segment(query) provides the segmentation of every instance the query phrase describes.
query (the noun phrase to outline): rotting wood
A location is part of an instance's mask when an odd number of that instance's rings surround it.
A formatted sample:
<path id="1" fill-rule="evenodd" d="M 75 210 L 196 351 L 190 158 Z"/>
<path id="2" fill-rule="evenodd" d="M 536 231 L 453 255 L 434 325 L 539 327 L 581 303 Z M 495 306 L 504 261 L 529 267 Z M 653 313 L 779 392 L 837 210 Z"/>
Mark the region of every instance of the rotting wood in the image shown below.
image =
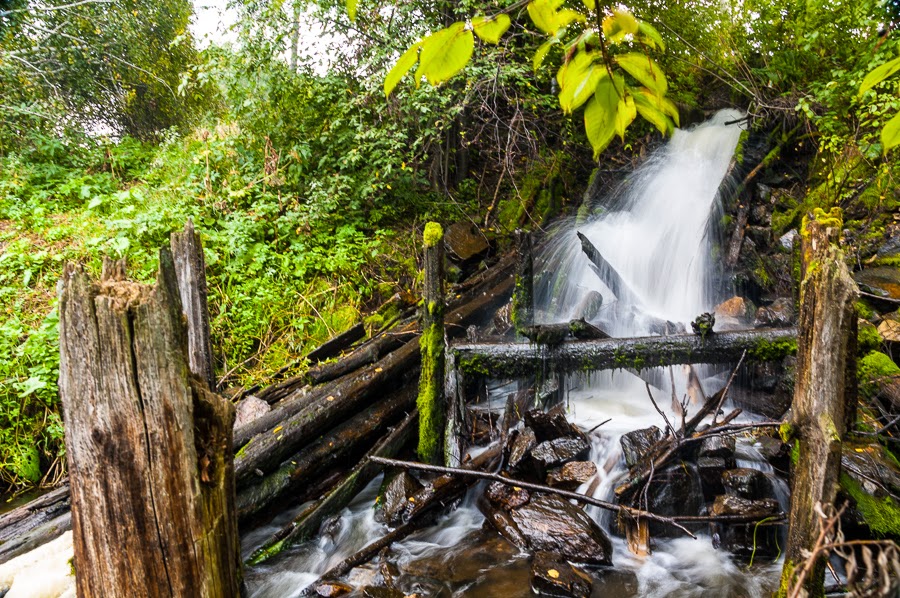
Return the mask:
<path id="1" fill-rule="evenodd" d="M 364 324 L 360 322 L 341 333 L 333 337 L 306 355 L 311 365 L 339 355 L 357 341 L 365 337 L 366 333 Z"/>
<path id="2" fill-rule="evenodd" d="M 188 362 L 191 372 L 206 382 L 210 390 L 217 390 L 214 372 L 214 361 L 211 342 L 205 262 L 201 240 L 194 228 L 193 221 L 189 218 L 182 232 L 172 232 L 170 239 L 170 248 L 172 253 L 181 304 L 187 323 Z"/>
<path id="3" fill-rule="evenodd" d="M 283 527 L 263 543 L 248 560 L 249 564 L 255 565 L 276 555 L 289 546 L 308 539 L 318 532 L 320 527 L 326 518 L 336 513 L 346 506 L 359 491 L 381 471 L 381 467 L 371 461 L 371 457 L 389 457 L 399 452 L 413 436 L 418 420 L 418 413 L 413 411 L 375 446 L 367 454 L 328 494 L 305 509 L 287 525 Z"/>
<path id="4" fill-rule="evenodd" d="M 734 230 L 728 248 L 725 260 L 725 265 L 731 269 L 735 266 L 740 256 L 740 252 L 743 242 L 750 211 L 749 202 L 745 199 L 739 199 Z"/>
<path id="5" fill-rule="evenodd" d="M 380 401 L 348 419 L 289 458 L 274 472 L 266 476 L 262 481 L 239 492 L 237 499 L 237 511 L 239 519 L 251 517 L 268 509 L 273 503 L 306 485 L 322 472 L 362 454 L 371 443 L 391 425 L 396 424 L 403 414 L 411 411 L 415 403 L 415 393 L 412 385 L 406 385 L 384 400 Z"/>
<path id="6" fill-rule="evenodd" d="M 103 268 L 108 276 L 95 284 L 81 268 L 69 264 L 64 271 L 60 297 L 60 394 L 63 407 L 71 497 L 76 586 L 79 596 L 238 596 L 241 578 L 230 447 L 235 407 L 188 374 L 187 343 L 172 255 L 166 247 L 160 253 L 160 272 L 154 288 L 124 280 L 124 263 Z"/>
<path id="7" fill-rule="evenodd" d="M 0 565 L 41 545 L 54 539 L 71 528 L 70 495 L 68 483 L 0 516 Z"/>
<path id="8" fill-rule="evenodd" d="M 636 338 L 615 338 L 593 341 L 564 341 L 555 347 L 518 343 L 451 343 L 450 350 L 457 356 L 457 366 L 469 373 L 476 373 L 498 378 L 518 376 L 548 370 L 564 373 L 583 371 L 626 368 L 640 369 L 682 363 L 722 363 L 735 362 L 746 350 L 749 360 L 772 362 L 796 353 L 796 328 L 780 329 L 761 329 L 715 333 L 704 339 L 692 334 Z"/>
<path id="9" fill-rule="evenodd" d="M 444 319 L 445 302 L 444 298 L 443 229 L 437 222 L 430 222 L 425 225 L 423 251 L 423 279 L 422 332 L 419 340 L 421 366 L 417 402 L 419 414 L 419 437 L 417 451 L 420 459 L 426 462 L 435 463 L 442 459 L 444 431 L 446 426 L 446 409 L 444 393 L 445 340 Z"/>
<path id="10" fill-rule="evenodd" d="M 549 324 L 543 324 L 526 327 L 518 331 L 523 336 L 535 343 L 553 346 L 557 345 L 569 337 L 573 337 L 578 340 L 600 340 L 610 338 L 610 335 L 591 323 L 579 318 L 568 322 Z"/>
<path id="11" fill-rule="evenodd" d="M 797 444 L 797 461 L 793 468 L 789 531 L 782 574 L 781 593 L 785 593 L 794 580 L 795 571 L 813 549 L 819 531 L 815 505 L 833 505 L 836 497 L 841 459 L 841 444 L 845 429 L 845 402 L 855 380 L 848 377 L 854 357 L 849 341 L 856 318 L 854 307 L 856 287 L 843 260 L 843 252 L 835 245 L 842 229 L 841 209 L 835 207 L 829 215 L 817 209 L 815 216 L 804 218 L 802 240 L 804 274 L 801 289 L 797 367 L 789 433 Z M 805 596 L 821 594 L 824 581 L 824 562 L 818 562 L 804 579 L 802 592 Z"/>
<path id="12" fill-rule="evenodd" d="M 348 376 L 335 387 L 333 393 L 317 399 L 293 415 L 279 422 L 275 427 L 282 426 L 277 435 L 268 430 L 256 434 L 243 446 L 236 456 L 235 467 L 237 484 L 246 483 L 254 477 L 258 468 L 263 474 L 279 466 L 284 459 L 340 420 L 359 409 L 385 388 L 396 385 L 401 376 L 419 364 L 419 341 L 416 337 L 397 350 L 353 376 Z M 508 300 L 512 285 L 510 276 L 488 291 L 480 292 L 472 300 L 445 316 L 445 324 L 461 328 L 480 317 L 490 308 Z"/>
<path id="13" fill-rule="evenodd" d="M 600 279 L 609 289 L 617 299 L 633 304 L 636 303 L 637 297 L 622 277 L 602 255 L 587 237 L 580 232 L 577 232 L 583 251 L 590 261 L 594 271 Z"/>
<path id="14" fill-rule="evenodd" d="M 534 325 L 534 270 L 533 241 L 531 233 L 516 229 L 515 234 L 516 242 L 517 264 L 514 288 L 511 307 L 511 319 L 516 332 L 520 334 Z"/>

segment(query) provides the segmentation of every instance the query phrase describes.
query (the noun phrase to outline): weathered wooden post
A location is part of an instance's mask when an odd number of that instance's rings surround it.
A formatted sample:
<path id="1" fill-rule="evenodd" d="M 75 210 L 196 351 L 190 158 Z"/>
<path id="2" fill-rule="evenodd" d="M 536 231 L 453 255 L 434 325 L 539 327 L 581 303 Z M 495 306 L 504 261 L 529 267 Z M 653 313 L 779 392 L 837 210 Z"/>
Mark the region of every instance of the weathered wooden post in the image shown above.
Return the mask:
<path id="1" fill-rule="evenodd" d="M 172 255 L 168 249 L 162 249 L 157 283 L 153 287 L 125 280 L 124 263 L 106 263 L 100 283 L 92 281 L 80 266 L 67 265 L 60 285 L 60 392 L 63 408 L 72 504 L 75 579 L 79 596 L 179 596 L 231 597 L 240 595 L 241 567 L 234 502 L 232 447 L 233 405 L 215 394 L 189 371 L 186 334 Z"/>
<path id="2" fill-rule="evenodd" d="M 511 309 L 511 319 L 517 333 L 521 335 L 527 329 L 534 325 L 534 298 L 533 281 L 534 277 L 533 242 L 531 233 L 520 230 L 515 231 L 517 258 L 516 274 Z"/>
<path id="3" fill-rule="evenodd" d="M 804 276 L 801 288 L 796 379 L 789 433 L 798 444 L 793 474 L 788 540 L 779 595 L 786 595 L 789 587 L 795 580 L 795 571 L 813 548 L 819 532 L 816 504 L 832 505 L 837 494 L 841 455 L 841 443 L 845 428 L 846 397 L 852 396 L 855 382 L 847 373 L 853 371 L 854 358 L 851 331 L 856 318 L 853 306 L 857 290 L 844 262 L 842 253 L 835 243 L 842 228 L 841 210 L 835 207 L 828 215 L 818 208 L 813 217 L 804 219 L 802 240 Z M 819 595 L 823 594 L 824 562 L 819 562 L 805 579 L 802 595 Z"/>
<path id="4" fill-rule="evenodd" d="M 443 249 L 443 230 L 439 223 L 428 222 L 424 231 L 424 301 L 422 317 L 422 331 L 420 339 L 421 361 L 421 370 L 417 403 L 419 414 L 419 431 L 418 454 L 421 461 L 436 464 L 442 455 L 443 432 L 445 426 L 444 377 L 445 340 L 444 336 Z"/>

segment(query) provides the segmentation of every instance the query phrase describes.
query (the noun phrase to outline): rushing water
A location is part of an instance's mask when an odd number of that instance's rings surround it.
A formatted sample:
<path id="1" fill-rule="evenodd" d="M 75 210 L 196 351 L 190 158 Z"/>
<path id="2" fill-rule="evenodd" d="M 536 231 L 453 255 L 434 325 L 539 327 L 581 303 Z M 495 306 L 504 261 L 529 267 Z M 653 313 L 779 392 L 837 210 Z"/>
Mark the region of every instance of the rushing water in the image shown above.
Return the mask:
<path id="1" fill-rule="evenodd" d="M 698 314 L 710 310 L 715 299 L 710 292 L 711 244 L 718 213 L 717 195 L 742 130 L 726 123 L 742 116 L 737 111 L 722 111 L 709 121 L 688 131 L 677 130 L 670 142 L 631 176 L 606 213 L 585 225 L 563 224 L 538 264 L 544 274 L 535 284 L 539 320 L 564 321 L 577 316 L 592 292 L 603 296 L 603 306 L 593 320 L 616 337 L 649 335 L 659 321 L 688 325 Z M 390 560 L 400 568 L 399 588 L 427 596 L 531 596 L 529 558 L 483 526 L 484 518 L 474 504 L 483 487 L 475 486 L 459 506 L 432 526 L 391 547 Z M 648 558 L 631 555 L 622 539 L 610 533 L 614 546 L 614 567 L 600 574 L 594 585 L 594 596 L 766 596 L 780 568 L 773 564 L 756 566 L 750 574 L 725 552 L 714 548 L 710 538 L 660 540 Z M 590 435 L 599 479 L 579 489 L 607 499 L 624 470 L 619 439 L 623 433 L 663 423 L 649 400 L 644 379 L 656 382 L 653 392 L 659 398 L 671 396 L 670 372 L 643 372 L 641 378 L 625 371 L 596 373 L 564 380 L 569 419 L 586 431 L 610 419 Z M 299 595 L 303 588 L 339 561 L 389 530 L 375 521 L 373 505 L 381 479 L 376 479 L 313 541 L 290 549 L 271 562 L 247 571 L 252 596 L 278 598 Z M 574 232 L 578 231 L 588 237 L 628 287 L 618 298 L 593 271 Z M 771 473 L 771 469 L 747 441 L 739 443 L 738 464 Z M 724 384 L 722 373 L 698 367 L 694 372 L 709 394 Z M 267 527 L 244 538 L 246 552 L 294 514 L 286 513 Z M 354 570 L 350 581 L 358 587 L 373 582 L 378 573 L 376 564 Z M 687 370 L 680 367 L 671 374 L 677 394 L 686 394 Z M 504 403 L 509 385 L 491 384 L 494 405 Z M 587 511 L 605 528 L 610 529 L 609 514 L 593 507 Z M 780 500 L 785 501 L 786 489 L 774 477 Z"/>

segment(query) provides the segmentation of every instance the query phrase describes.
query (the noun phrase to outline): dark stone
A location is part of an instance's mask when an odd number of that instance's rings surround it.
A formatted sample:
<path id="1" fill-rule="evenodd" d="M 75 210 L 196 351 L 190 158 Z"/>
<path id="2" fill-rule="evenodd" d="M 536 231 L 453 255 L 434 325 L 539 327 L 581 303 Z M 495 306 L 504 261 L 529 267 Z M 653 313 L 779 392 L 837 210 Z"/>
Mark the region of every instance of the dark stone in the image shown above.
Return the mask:
<path id="1" fill-rule="evenodd" d="M 563 437 L 539 443 L 531 451 L 531 461 L 539 479 L 544 479 L 548 470 L 561 466 L 572 461 L 583 460 L 589 456 L 591 445 L 585 437 L 579 438 Z"/>
<path id="2" fill-rule="evenodd" d="M 488 249 L 489 245 L 484 235 L 473 225 L 469 222 L 458 222 L 449 226 L 445 231 L 444 240 L 446 246 L 449 252 L 461 260 L 465 261 L 477 256 Z"/>
<path id="3" fill-rule="evenodd" d="M 727 465 L 725 459 L 720 457 L 701 457 L 697 460 L 697 464 L 702 484 L 704 499 L 708 501 L 725 492 L 722 482 L 722 475 L 727 469 Z"/>
<path id="4" fill-rule="evenodd" d="M 776 558 L 780 553 L 778 542 L 778 525 L 764 525 L 753 522 L 749 523 L 733 524 L 717 523 L 715 527 L 719 542 L 718 547 L 731 552 L 734 557 L 745 561 L 751 558 L 756 562 L 761 558 Z M 717 497 L 710 510 L 711 516 L 739 516 L 762 519 L 776 515 L 781 511 L 776 499 L 747 500 L 736 496 L 723 495 Z"/>
<path id="5" fill-rule="evenodd" d="M 660 471 L 655 472 L 649 484 L 647 495 L 648 505 L 647 510 L 654 513 L 665 516 L 699 516 L 705 503 L 698 468 L 694 463 L 684 462 L 679 464 L 670 466 Z M 682 533 L 674 527 L 655 522 L 650 522 L 650 532 L 652 537 L 679 537 Z"/>
<path id="6" fill-rule="evenodd" d="M 366 598 L 405 598 L 406 594 L 403 592 L 397 589 L 378 586 L 367 586 L 363 588 L 363 596 Z"/>
<path id="7" fill-rule="evenodd" d="M 532 448 L 536 445 L 536 438 L 533 430 L 525 426 L 521 431 L 515 431 L 510 436 L 508 443 L 508 465 L 510 469 L 518 469 L 530 452 Z"/>
<path id="8" fill-rule="evenodd" d="M 626 464 L 629 468 L 632 467 L 640 461 L 651 447 L 655 445 L 663 436 L 662 431 L 655 426 L 627 433 L 620 438 L 620 442 L 623 452 Z"/>
<path id="9" fill-rule="evenodd" d="M 590 461 L 573 461 L 565 464 L 560 468 L 548 472 L 547 479 L 547 484 L 553 487 L 557 487 L 568 490 L 574 490 L 582 484 L 593 478 L 597 473 L 597 469 L 596 464 Z"/>
<path id="10" fill-rule="evenodd" d="M 351 593 L 354 589 L 353 587 L 341 582 L 333 581 L 325 581 L 316 586 L 315 591 L 317 595 L 327 598 L 342 596 Z"/>
<path id="11" fill-rule="evenodd" d="M 794 307 L 793 300 L 789 298 L 777 298 L 771 305 L 758 308 L 754 322 L 754 327 L 788 327 L 793 323 L 794 317 Z"/>
<path id="12" fill-rule="evenodd" d="M 699 453 L 700 457 L 718 457 L 725 460 L 734 459 L 735 444 L 735 440 L 733 436 L 724 436 L 711 436 L 704 439 L 701 444 Z"/>
<path id="13" fill-rule="evenodd" d="M 496 335 L 503 336 L 513 330 L 513 325 L 511 319 L 511 301 L 497 310 L 492 319 L 492 324 Z"/>
<path id="14" fill-rule="evenodd" d="M 852 275 L 862 290 L 878 296 L 894 299 L 900 299 L 900 268 L 888 266 L 880 266 L 882 267 L 867 268 Z"/>
<path id="15" fill-rule="evenodd" d="M 561 404 L 553 407 L 546 412 L 536 409 L 528 411 L 525 415 L 525 425 L 533 429 L 538 443 L 565 437 L 574 438 L 584 438 L 584 434 L 566 419 L 564 408 Z"/>
<path id="16" fill-rule="evenodd" d="M 561 555 L 544 551 L 538 551 L 534 556 L 532 562 L 532 589 L 541 596 L 555 596 L 567 598 L 587 598 L 591 595 L 593 584 L 591 576 L 568 563 Z"/>
<path id="17" fill-rule="evenodd" d="M 882 258 L 895 257 L 900 255 L 900 234 L 896 234 L 890 238 L 878 249 L 876 254 L 878 258 Z"/>
<path id="18" fill-rule="evenodd" d="M 490 511 L 487 515 L 487 521 L 507 540 L 514 545 L 522 548 L 527 547 L 527 540 L 518 527 L 510 514 L 501 510 L 497 509 Z"/>
<path id="19" fill-rule="evenodd" d="M 400 470 L 388 480 L 384 487 L 381 510 L 376 513 L 376 519 L 392 526 L 402 523 L 402 517 L 408 504 L 408 499 L 423 487 L 419 482 L 405 471 Z"/>
<path id="20" fill-rule="evenodd" d="M 722 481 L 726 494 L 752 500 L 767 498 L 773 496 L 773 491 L 771 483 L 764 473 L 756 469 L 744 468 L 737 468 L 722 473 Z"/>
<path id="21" fill-rule="evenodd" d="M 467 436 L 472 443 L 476 445 L 486 444 L 497 435 L 496 425 L 500 417 L 498 413 L 491 410 L 467 408 L 466 410 L 468 422 L 468 428 L 469 432 Z"/>
<path id="22" fill-rule="evenodd" d="M 650 316 L 646 316 L 648 320 L 646 325 L 650 333 L 665 336 L 677 334 L 686 334 L 686 329 L 683 323 L 677 323 L 659 318 L 654 318 Z"/>
<path id="23" fill-rule="evenodd" d="M 710 514 L 715 517 L 722 516 L 739 516 L 751 518 L 763 518 L 773 516 L 780 512 L 780 507 L 778 501 L 772 498 L 768 498 L 753 500 L 731 495 L 721 495 L 716 497 L 715 501 L 710 509 Z"/>
<path id="24" fill-rule="evenodd" d="M 766 228 L 766 230 L 770 230 L 771 220 L 771 213 L 767 205 L 757 205 L 752 207 L 750 212 L 749 219 L 750 223 L 758 227 Z"/>
<path id="25" fill-rule="evenodd" d="M 768 248 L 772 243 L 772 233 L 770 227 L 763 225 L 758 226 L 747 226 L 744 233 L 753 239 L 758 248 Z"/>
<path id="26" fill-rule="evenodd" d="M 790 356 L 779 362 L 753 363 L 747 364 L 746 371 L 739 374 L 728 395 L 737 407 L 773 419 L 780 419 L 789 408 L 792 402 L 796 361 L 796 356 Z"/>
<path id="27" fill-rule="evenodd" d="M 771 436 L 762 436 L 757 439 L 759 445 L 758 449 L 760 453 L 773 467 L 776 471 L 786 473 L 789 471 L 790 456 L 790 447 L 778 438 Z"/>
<path id="28" fill-rule="evenodd" d="M 575 308 L 574 313 L 575 318 L 581 318 L 589 321 L 595 319 L 598 315 L 603 304 L 603 297 L 598 291 L 590 291 Z"/>
<path id="29" fill-rule="evenodd" d="M 557 553 L 567 559 L 577 562 L 605 565 L 610 565 L 612 561 L 612 545 L 605 533 L 584 511 L 559 497 L 551 495 L 541 495 L 531 500 L 528 504 L 511 512 L 512 519 L 525 540 L 527 548 L 533 551 L 543 550 Z"/>
<path id="30" fill-rule="evenodd" d="M 508 511 L 522 506 L 528 503 L 530 499 L 530 494 L 528 490 L 503 484 L 499 482 L 493 482 L 485 489 L 485 496 L 493 506 Z"/>

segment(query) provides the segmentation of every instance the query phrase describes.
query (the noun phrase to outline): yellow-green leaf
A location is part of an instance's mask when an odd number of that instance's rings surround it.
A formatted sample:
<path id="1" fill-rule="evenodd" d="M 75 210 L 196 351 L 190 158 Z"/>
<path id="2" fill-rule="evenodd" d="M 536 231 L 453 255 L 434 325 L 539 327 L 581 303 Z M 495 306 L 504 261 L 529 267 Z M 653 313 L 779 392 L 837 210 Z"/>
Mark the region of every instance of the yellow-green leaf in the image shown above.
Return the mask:
<path id="1" fill-rule="evenodd" d="M 510 26 L 510 17 L 506 14 L 501 14 L 491 17 L 477 17 L 472 19 L 472 25 L 475 33 L 479 38 L 488 43 L 497 44 L 502 36 Z"/>
<path id="2" fill-rule="evenodd" d="M 633 90 L 633 96 L 637 112 L 646 120 L 652 124 L 664 135 L 671 133 L 674 129 L 674 125 L 672 121 L 654 100 L 656 96 L 651 92 L 646 92 L 642 90 Z"/>
<path id="3" fill-rule="evenodd" d="M 594 158 L 597 159 L 602 151 L 607 147 L 614 137 L 616 132 L 616 111 L 619 100 L 619 94 L 624 86 L 621 76 L 603 78 L 597 85 L 594 95 L 588 103 L 584 113 L 585 131 L 594 151 Z"/>
<path id="4" fill-rule="evenodd" d="M 558 10 L 564 0 L 532 0 L 528 5 L 528 13 L 536 27 L 545 33 L 554 35 L 562 28 L 577 20 L 583 21 L 587 20 L 584 15 L 576 11 L 569 9 Z"/>
<path id="5" fill-rule="evenodd" d="M 351 21 L 355 21 L 357 12 L 357 8 L 358 0 L 346 0 L 346 10 Z"/>
<path id="6" fill-rule="evenodd" d="M 535 71 L 538 71 L 542 65 L 546 56 L 554 44 L 559 42 L 553 39 L 552 39 L 540 45 L 536 51 L 533 60 L 533 67 Z"/>
<path id="7" fill-rule="evenodd" d="M 860 85 L 859 96 L 865 92 L 900 70 L 900 56 L 890 61 L 877 67 L 867 74 Z"/>
<path id="8" fill-rule="evenodd" d="M 384 84 L 384 90 L 387 98 L 399 82 L 418 60 L 419 50 L 423 42 L 419 41 L 412 46 L 402 55 L 394 66 L 386 76 Z"/>
<path id="9" fill-rule="evenodd" d="M 639 40 L 644 44 L 652 48 L 664 51 L 666 47 L 663 39 L 658 30 L 648 23 L 639 20 L 638 25 Z"/>
<path id="10" fill-rule="evenodd" d="M 885 153 L 896 146 L 900 145 L 900 113 L 898 113 L 883 127 L 881 134 L 881 139 L 883 146 L 883 150 Z"/>
<path id="11" fill-rule="evenodd" d="M 432 85 L 446 81 L 464 68 L 472 56 L 474 48 L 474 37 L 471 31 L 466 30 L 464 22 L 458 22 L 431 35 L 423 40 L 419 60 L 419 66 L 415 74 L 417 85 L 423 75 Z"/>
<path id="12" fill-rule="evenodd" d="M 615 125 L 616 132 L 624 141 L 624 135 L 625 131 L 635 118 L 637 113 L 634 100 L 631 95 L 626 95 L 619 100 L 616 112 Z"/>
<path id="13" fill-rule="evenodd" d="M 594 92 L 600 79 L 608 76 L 608 72 L 600 54 L 596 52 L 577 52 L 569 62 L 561 67 L 557 78 L 560 86 L 559 101 L 564 113 L 569 114 L 586 102 Z"/>
<path id="14" fill-rule="evenodd" d="M 629 34 L 634 34 L 638 32 L 639 26 L 637 19 L 628 11 L 619 9 L 614 9 L 613 14 L 605 18 L 602 23 L 604 36 L 612 42 L 617 42 L 621 41 Z"/>
<path id="15" fill-rule="evenodd" d="M 627 72 L 643 85 L 650 89 L 655 93 L 661 96 L 665 94 L 667 90 L 667 81 L 663 72 L 657 64 L 650 57 L 640 53 L 628 53 L 615 56 L 616 62 Z"/>
<path id="16" fill-rule="evenodd" d="M 665 97 L 657 95 L 652 91 L 646 88 L 636 89 L 630 88 L 633 93 L 641 97 L 648 104 L 665 115 L 672 119 L 675 125 L 679 125 L 680 121 L 678 108 L 672 101 Z"/>
<path id="17" fill-rule="evenodd" d="M 596 4 L 595 0 L 583 0 L 583 2 L 585 6 L 588 10 L 594 10 L 596 5 Z"/>

